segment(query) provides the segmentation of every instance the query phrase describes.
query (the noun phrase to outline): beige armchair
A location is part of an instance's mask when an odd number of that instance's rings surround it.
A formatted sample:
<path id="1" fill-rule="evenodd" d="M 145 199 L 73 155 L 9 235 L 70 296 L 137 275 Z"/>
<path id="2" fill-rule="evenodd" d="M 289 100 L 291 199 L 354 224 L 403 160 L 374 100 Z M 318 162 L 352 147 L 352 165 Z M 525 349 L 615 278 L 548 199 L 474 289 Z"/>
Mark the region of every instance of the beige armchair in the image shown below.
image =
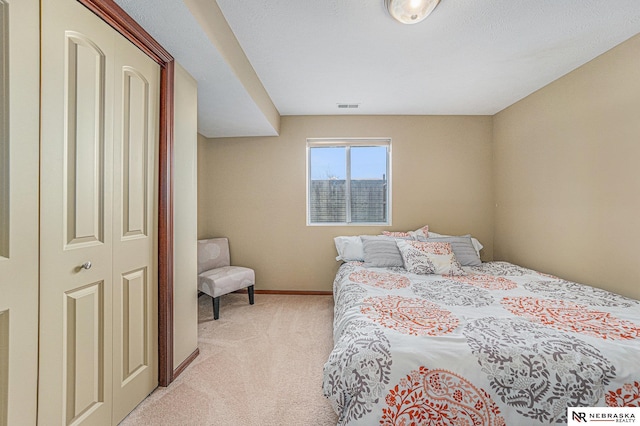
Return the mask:
<path id="1" fill-rule="evenodd" d="M 208 239 L 198 240 L 198 296 L 204 293 L 208 295 L 212 298 L 213 304 L 214 320 L 219 319 L 220 296 L 245 288 L 248 288 L 249 304 L 254 305 L 254 295 L 255 273 L 253 269 L 237 266 L 230 266 L 230 255 L 228 238 L 214 238 Z"/>

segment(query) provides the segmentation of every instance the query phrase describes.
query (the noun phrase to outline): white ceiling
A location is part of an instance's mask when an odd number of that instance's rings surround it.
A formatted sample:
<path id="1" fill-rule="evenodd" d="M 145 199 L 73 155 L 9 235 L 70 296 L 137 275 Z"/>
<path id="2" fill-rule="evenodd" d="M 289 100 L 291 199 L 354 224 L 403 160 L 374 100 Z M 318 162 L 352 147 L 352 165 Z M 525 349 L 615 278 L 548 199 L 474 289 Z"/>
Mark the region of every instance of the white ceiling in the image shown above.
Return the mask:
<path id="1" fill-rule="evenodd" d="M 432 15 L 417 25 L 402 25 L 393 20 L 384 9 L 384 0 L 218 0 L 218 5 L 280 115 L 389 114 L 492 115 L 640 32 L 640 0 L 442 0 Z M 242 84 L 181 0 L 115 0 L 175 57 L 198 80 L 199 110 L 199 132 L 208 137 L 274 135 L 274 130 Z M 358 103 L 359 109 L 337 109 L 337 103 Z"/>

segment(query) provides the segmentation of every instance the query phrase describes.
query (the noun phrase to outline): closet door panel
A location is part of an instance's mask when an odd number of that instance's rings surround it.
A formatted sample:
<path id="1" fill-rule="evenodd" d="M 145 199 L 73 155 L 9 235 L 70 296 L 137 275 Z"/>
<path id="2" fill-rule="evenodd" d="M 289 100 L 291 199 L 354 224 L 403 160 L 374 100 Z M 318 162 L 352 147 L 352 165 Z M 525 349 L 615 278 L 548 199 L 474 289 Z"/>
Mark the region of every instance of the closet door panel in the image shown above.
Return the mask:
<path id="1" fill-rule="evenodd" d="M 66 376 L 66 404 L 67 422 L 71 422 L 76 419 L 89 417 L 94 410 L 99 410 L 104 401 L 105 384 L 104 348 L 106 344 L 103 331 L 104 327 L 104 282 L 97 282 L 65 293 L 64 308 L 64 316 L 65 328 L 63 332 L 65 343 L 64 352 Z"/>
<path id="2" fill-rule="evenodd" d="M 104 178 L 105 160 L 105 106 L 106 54 L 85 35 L 72 31 L 66 31 L 65 89 L 64 94 L 65 112 L 64 147 L 65 152 L 64 163 L 64 206 L 66 243 L 68 248 L 78 245 L 87 245 L 104 243 L 104 208 L 105 182 Z"/>
<path id="3" fill-rule="evenodd" d="M 150 365 L 151 348 L 149 346 L 149 339 L 147 325 L 149 321 L 149 313 L 145 305 L 150 291 L 146 267 L 122 275 L 121 290 L 121 317 L 122 332 L 121 336 L 122 356 L 121 373 L 118 378 L 122 387 L 126 386 L 128 382 L 132 381 Z"/>
<path id="4" fill-rule="evenodd" d="M 0 426 L 11 425 L 32 425 L 36 423 L 38 330 L 38 200 L 39 124 L 39 0 L 0 0 Z"/>
<path id="5" fill-rule="evenodd" d="M 157 360 L 157 215 L 158 175 L 156 165 L 158 161 L 158 133 L 160 69 L 158 65 L 138 49 L 123 39 L 118 39 L 115 63 L 114 159 L 118 170 L 114 177 L 114 236 L 113 277 L 117 287 L 114 292 L 114 390 L 114 421 L 118 422 L 124 417 L 157 386 L 158 369 Z"/>
<path id="6" fill-rule="evenodd" d="M 153 141 L 150 142 L 148 124 L 151 111 L 150 87 L 149 83 L 139 71 L 129 66 L 123 66 L 122 71 L 122 140 L 122 180 L 122 236 L 126 239 L 147 236 L 147 226 L 148 206 L 147 201 L 149 182 L 147 175 L 150 166 L 149 149 L 151 143 L 153 149 Z"/>
<path id="7" fill-rule="evenodd" d="M 113 128 L 112 105 L 113 68 L 112 61 L 114 43 L 113 30 L 75 0 L 42 0 L 42 72 L 41 201 L 40 335 L 39 420 L 58 424 L 74 424 L 109 425 L 112 417 L 112 249 Z"/>

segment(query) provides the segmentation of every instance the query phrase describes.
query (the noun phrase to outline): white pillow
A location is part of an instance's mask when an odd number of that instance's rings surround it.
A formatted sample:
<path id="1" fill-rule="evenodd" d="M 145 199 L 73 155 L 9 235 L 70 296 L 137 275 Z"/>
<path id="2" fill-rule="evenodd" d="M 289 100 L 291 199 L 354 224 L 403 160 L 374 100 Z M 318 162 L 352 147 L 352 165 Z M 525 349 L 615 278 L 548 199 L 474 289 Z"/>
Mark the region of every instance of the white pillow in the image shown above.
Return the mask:
<path id="1" fill-rule="evenodd" d="M 483 246 L 478 240 L 472 237 L 471 238 L 472 244 L 477 253 L 478 257 L 480 257 L 480 250 L 482 250 Z M 436 233 L 431 231 L 428 232 L 428 237 L 451 237 L 451 235 L 441 234 Z"/>
<path id="2" fill-rule="evenodd" d="M 336 258 L 337 262 L 341 260 L 346 262 L 351 261 L 364 261 L 364 253 L 362 239 L 358 236 L 339 236 L 334 238 L 334 241 L 338 255 Z"/>

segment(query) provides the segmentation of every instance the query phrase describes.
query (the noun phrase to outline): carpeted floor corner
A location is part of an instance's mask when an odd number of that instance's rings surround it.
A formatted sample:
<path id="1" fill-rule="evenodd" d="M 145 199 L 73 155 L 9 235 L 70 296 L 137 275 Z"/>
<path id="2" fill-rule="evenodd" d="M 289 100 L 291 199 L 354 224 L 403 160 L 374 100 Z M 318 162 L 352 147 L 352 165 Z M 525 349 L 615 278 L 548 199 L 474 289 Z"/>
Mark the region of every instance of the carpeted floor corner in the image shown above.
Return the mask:
<path id="1" fill-rule="evenodd" d="M 322 369 L 332 347 L 333 296 L 262 295 L 256 293 L 254 306 L 249 305 L 247 295 L 234 293 L 221 297 L 220 320 L 214 321 L 210 297 L 202 296 L 199 301 L 199 357 L 167 388 L 158 388 L 122 422 L 123 426 L 156 425 L 275 426 L 301 425 L 315 426 L 336 425 L 337 417 L 322 392 Z"/>

